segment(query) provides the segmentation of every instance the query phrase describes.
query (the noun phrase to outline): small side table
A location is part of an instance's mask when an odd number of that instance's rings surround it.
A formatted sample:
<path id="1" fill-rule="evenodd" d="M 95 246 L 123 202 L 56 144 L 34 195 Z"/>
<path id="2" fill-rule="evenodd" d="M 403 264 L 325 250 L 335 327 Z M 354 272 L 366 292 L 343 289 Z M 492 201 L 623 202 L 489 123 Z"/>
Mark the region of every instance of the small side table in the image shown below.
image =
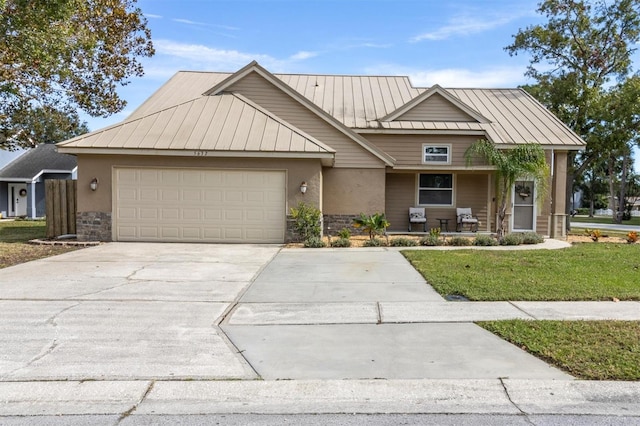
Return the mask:
<path id="1" fill-rule="evenodd" d="M 448 232 L 449 232 L 448 223 L 450 219 L 448 218 L 436 218 L 439 222 L 441 231 Z"/>

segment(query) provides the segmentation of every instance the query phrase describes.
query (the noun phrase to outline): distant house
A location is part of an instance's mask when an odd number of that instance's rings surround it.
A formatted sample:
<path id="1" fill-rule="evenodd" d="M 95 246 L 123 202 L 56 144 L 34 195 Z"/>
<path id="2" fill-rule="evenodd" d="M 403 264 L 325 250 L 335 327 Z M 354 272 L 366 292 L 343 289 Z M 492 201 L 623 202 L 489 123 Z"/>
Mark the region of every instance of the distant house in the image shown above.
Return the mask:
<path id="1" fill-rule="evenodd" d="M 28 217 L 33 218 L 45 216 L 45 194 L 44 183 L 45 179 L 75 179 L 77 170 L 77 158 L 72 155 L 58 153 L 55 144 L 42 144 L 28 151 L 27 151 L 12 161 L 0 170 L 0 211 L 3 217 Z"/>
<path id="2" fill-rule="evenodd" d="M 586 143 L 523 89 L 462 89 L 414 87 L 407 77 L 389 76 L 306 75 L 273 74 L 254 62 L 234 73 L 202 72 L 179 72 L 122 122 L 57 144 L 61 153 L 77 154 L 79 170 L 77 232 L 79 238 L 123 241 L 283 243 L 292 237 L 290 209 L 302 201 L 317 206 L 322 212 L 325 231 L 348 227 L 360 213 L 384 212 L 391 223 L 390 231 L 407 232 L 410 207 L 424 208 L 428 219 L 424 229 L 455 226 L 457 208 L 470 208 L 480 222 L 478 232 L 494 232 L 496 225 L 495 167 L 479 164 L 467 168 L 463 152 L 478 139 L 487 139 L 504 149 L 533 141 L 543 146 L 551 172 L 548 195 L 538 204 L 533 180 L 523 177 L 512 189 L 507 221 L 509 232 L 533 232 L 558 238 L 565 237 L 566 221 L 565 207 L 567 158 L 571 152 L 584 149 Z"/>

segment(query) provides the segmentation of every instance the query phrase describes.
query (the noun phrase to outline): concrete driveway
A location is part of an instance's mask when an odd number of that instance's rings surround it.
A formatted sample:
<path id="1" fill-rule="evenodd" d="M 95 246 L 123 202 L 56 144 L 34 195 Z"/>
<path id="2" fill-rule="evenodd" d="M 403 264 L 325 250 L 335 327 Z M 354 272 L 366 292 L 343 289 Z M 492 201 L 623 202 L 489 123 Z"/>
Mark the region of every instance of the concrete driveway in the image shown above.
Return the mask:
<path id="1" fill-rule="evenodd" d="M 0 381 L 61 380 L 204 380 L 245 379 L 395 379 L 448 378 L 482 379 L 503 377 L 537 379 L 567 379 L 571 378 L 469 322 L 397 322 L 404 312 L 414 315 L 446 303 L 407 262 L 399 252 L 381 249 L 300 250 L 261 245 L 135 244 L 112 243 L 0 270 L 0 305 L 3 347 L 0 358 Z"/>
<path id="2" fill-rule="evenodd" d="M 228 340 L 217 324 L 228 308 L 279 250 L 278 246 L 243 245 L 148 244 L 111 243 L 0 270 L 0 315 L 2 347 L 0 354 L 0 380 L 89 380 L 164 379 L 252 379 L 257 375 Z"/>

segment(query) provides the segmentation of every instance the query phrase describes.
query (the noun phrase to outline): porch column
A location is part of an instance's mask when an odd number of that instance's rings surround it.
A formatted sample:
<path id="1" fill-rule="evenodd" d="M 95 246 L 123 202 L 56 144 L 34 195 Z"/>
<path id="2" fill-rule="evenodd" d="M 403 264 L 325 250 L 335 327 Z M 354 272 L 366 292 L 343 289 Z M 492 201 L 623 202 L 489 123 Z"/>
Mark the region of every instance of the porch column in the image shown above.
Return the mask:
<path id="1" fill-rule="evenodd" d="M 32 219 L 36 219 L 36 182 L 32 180 L 31 184 L 31 188 L 30 192 L 31 196 L 31 217 Z"/>
<path id="2" fill-rule="evenodd" d="M 566 151 L 562 152 L 555 151 L 553 161 L 551 197 L 552 197 L 551 204 L 550 237 L 564 239 L 566 238 L 566 223 L 567 217 L 566 213 L 567 169 L 568 156 Z"/>

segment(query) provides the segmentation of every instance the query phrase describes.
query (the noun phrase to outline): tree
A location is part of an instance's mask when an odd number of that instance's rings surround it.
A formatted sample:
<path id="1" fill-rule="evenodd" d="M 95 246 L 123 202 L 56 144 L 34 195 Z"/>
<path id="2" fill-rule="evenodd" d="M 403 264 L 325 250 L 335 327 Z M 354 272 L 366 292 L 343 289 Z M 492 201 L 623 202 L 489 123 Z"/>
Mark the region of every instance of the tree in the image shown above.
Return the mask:
<path id="1" fill-rule="evenodd" d="M 613 79 L 624 81 L 632 71 L 631 56 L 640 38 L 640 3 L 636 0 L 545 0 L 539 4 L 538 12 L 549 19 L 542 25 L 529 26 L 515 35 L 513 43 L 505 48 L 511 56 L 523 52 L 531 55 L 526 75 L 534 79 L 536 84 L 525 88 L 587 142 L 586 149 L 579 157 L 571 155 L 567 180 L 568 190 L 566 196 L 570 199 L 573 179 L 602 155 L 601 140 L 591 132 L 597 124 L 602 122 L 599 100 L 603 95 L 605 86 Z"/>
<path id="2" fill-rule="evenodd" d="M 531 143 L 518 145 L 513 148 L 500 150 L 492 141 L 480 140 L 470 146 L 465 152 L 465 156 L 467 167 L 471 166 L 476 159 L 484 160 L 488 165 L 496 167 L 496 190 L 498 209 L 497 237 L 500 242 L 504 239 L 504 223 L 510 190 L 518 179 L 526 178 L 533 180 L 537 190 L 536 199 L 541 200 L 547 193 L 549 178 L 549 168 L 546 162 L 544 150 L 539 144 Z"/>
<path id="3" fill-rule="evenodd" d="M 68 124 L 76 120 L 78 108 L 93 116 L 106 116 L 122 110 L 126 103 L 117 95 L 116 86 L 127 84 L 130 77 L 143 75 L 143 70 L 138 58 L 152 56 L 154 52 L 146 22 L 141 10 L 134 7 L 136 0 L 0 0 L 0 140 L 0 149 L 11 149 L 31 146 L 48 138 L 45 128 L 34 128 L 29 125 L 46 119 L 56 124 L 64 116 L 71 118 Z"/>

